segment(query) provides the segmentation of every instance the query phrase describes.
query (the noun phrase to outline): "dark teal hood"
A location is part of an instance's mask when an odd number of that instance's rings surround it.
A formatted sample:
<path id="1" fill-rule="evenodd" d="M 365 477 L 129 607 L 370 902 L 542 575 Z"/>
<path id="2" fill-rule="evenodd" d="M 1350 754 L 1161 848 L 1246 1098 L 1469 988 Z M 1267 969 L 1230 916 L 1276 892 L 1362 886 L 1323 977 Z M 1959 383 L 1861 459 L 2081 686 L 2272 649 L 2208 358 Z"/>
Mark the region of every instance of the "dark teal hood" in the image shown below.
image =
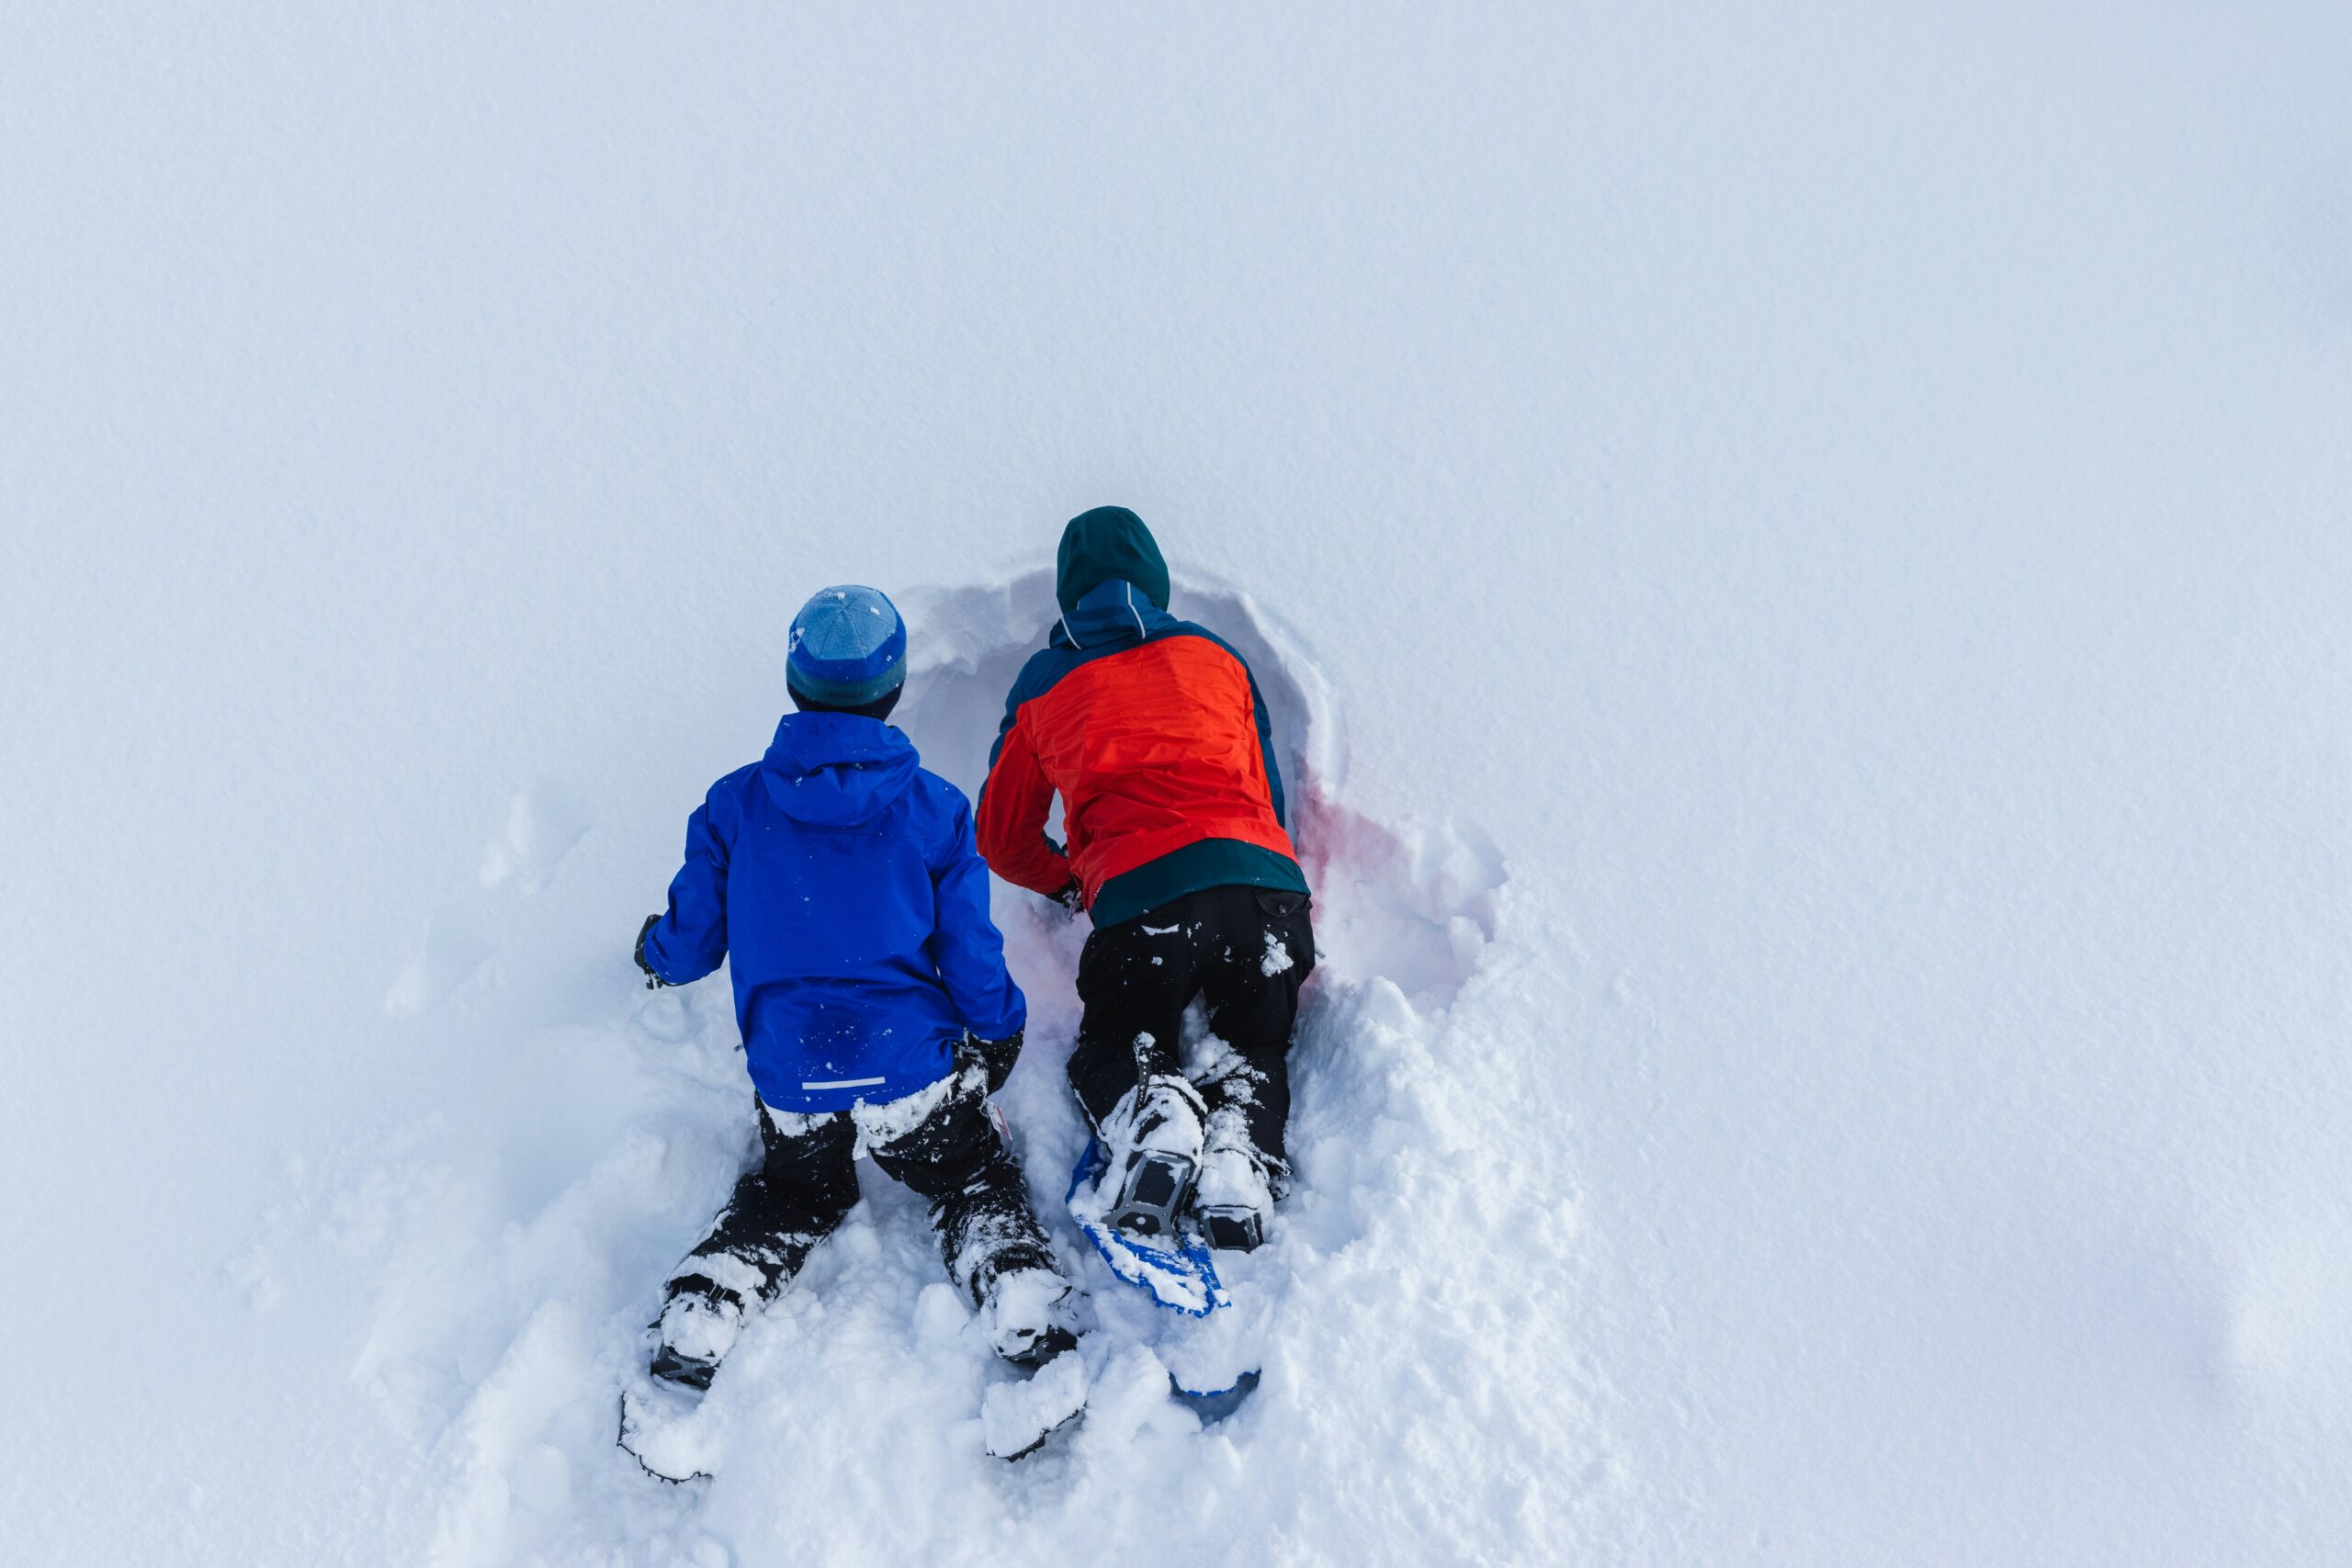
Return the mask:
<path id="1" fill-rule="evenodd" d="M 1138 515 L 1126 508 L 1105 506 L 1085 512 L 1069 522 L 1060 541 L 1057 562 L 1057 599 L 1065 616 L 1071 615 L 1088 593 L 1107 581 L 1131 582 L 1163 612 L 1170 600 L 1169 571 L 1154 537 Z"/>
<path id="2" fill-rule="evenodd" d="M 1137 644 L 1182 626 L 1163 609 L 1148 602 L 1134 583 L 1121 580 L 1102 583 L 1092 589 L 1050 629 L 1048 642 L 1051 647 L 1096 651 Z"/>

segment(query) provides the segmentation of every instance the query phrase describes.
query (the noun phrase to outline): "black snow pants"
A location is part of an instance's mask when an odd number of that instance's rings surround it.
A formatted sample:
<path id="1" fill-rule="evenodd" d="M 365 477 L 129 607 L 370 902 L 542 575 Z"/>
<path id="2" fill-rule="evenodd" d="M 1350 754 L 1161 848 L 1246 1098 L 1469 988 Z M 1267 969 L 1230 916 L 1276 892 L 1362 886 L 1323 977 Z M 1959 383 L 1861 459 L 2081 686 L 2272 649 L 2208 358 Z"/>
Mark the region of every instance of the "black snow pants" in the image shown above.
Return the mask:
<path id="1" fill-rule="evenodd" d="M 1083 1015 L 1067 1071 L 1082 1109 L 1097 1127 L 1137 1081 L 1139 1069 L 1160 1075 L 1181 1072 L 1180 1036 L 1182 1013 L 1196 995 L 1205 998 L 1209 1027 L 1230 1049 L 1211 1064 L 1197 1086 L 1212 1120 L 1222 1108 L 1238 1108 L 1250 1140 L 1278 1179 L 1286 1169 L 1284 1133 L 1289 1105 L 1287 1057 L 1301 985 L 1315 964 L 1315 948 L 1306 894 L 1230 885 L 1187 894 L 1131 920 L 1091 932 L 1083 947 L 1076 983 Z"/>
<path id="2" fill-rule="evenodd" d="M 865 1150 L 884 1171 L 928 1200 L 951 1280 L 978 1307 L 999 1277 L 1025 1268 L 1054 1268 L 1047 1239 L 1028 1201 L 1020 1168 L 1004 1145 L 986 1108 L 989 1074 L 968 1045 L 958 1052 L 956 1071 L 932 1089 L 899 1101 L 831 1113 L 794 1114 L 758 1105 L 763 1158 L 742 1176 L 709 1233 L 671 1276 L 665 1297 L 694 1293 L 751 1306 L 727 1280 L 745 1278 L 739 1269 L 712 1267 L 722 1255 L 756 1271 L 759 1301 L 773 1300 L 799 1270 L 814 1247 L 839 1225 L 859 1196 L 854 1164 L 862 1135 Z"/>

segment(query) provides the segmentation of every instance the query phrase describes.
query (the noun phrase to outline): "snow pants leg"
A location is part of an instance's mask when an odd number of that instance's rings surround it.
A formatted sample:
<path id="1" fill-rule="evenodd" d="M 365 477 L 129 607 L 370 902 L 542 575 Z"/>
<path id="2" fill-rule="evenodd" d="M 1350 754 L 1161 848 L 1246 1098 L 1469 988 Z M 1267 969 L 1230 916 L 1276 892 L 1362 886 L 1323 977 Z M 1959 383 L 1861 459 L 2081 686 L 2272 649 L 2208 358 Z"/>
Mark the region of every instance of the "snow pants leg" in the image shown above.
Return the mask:
<path id="1" fill-rule="evenodd" d="M 690 1294 L 744 1312 L 774 1299 L 798 1272 L 813 1247 L 840 1224 L 858 1197 L 854 1166 L 856 1129 L 848 1114 L 779 1117 L 763 1103 L 758 1106 L 763 1154 L 761 1162 L 743 1174 L 707 1235 L 680 1264 L 664 1289 L 668 1299 Z"/>
<path id="2" fill-rule="evenodd" d="M 1023 1176 L 987 1111 L 988 1072 L 976 1055 L 963 1053 L 955 1075 L 927 1093 L 941 1093 L 941 1100 L 901 1131 L 876 1119 L 867 1128 L 867 1151 L 883 1170 L 928 1200 L 950 1279 L 976 1307 L 983 1303 L 997 1278 L 1024 1269 L 1054 1269 L 1048 1241 L 1028 1201 Z"/>
<path id="3" fill-rule="evenodd" d="M 1182 1014 L 1195 995 L 1205 998 L 1210 1028 L 1229 1047 L 1198 1082 L 1211 1124 L 1238 1114 L 1255 1149 L 1276 1173 L 1285 1169 L 1284 1136 L 1289 1103 L 1287 1060 L 1301 985 L 1313 967 L 1315 952 L 1308 897 L 1301 893 L 1235 886 L 1201 890 L 1090 936 L 1080 957 L 1077 986 L 1083 1010 L 1079 1038 L 1067 1068 L 1074 1091 L 1091 1122 L 1098 1127 L 1144 1072 L 1177 1074 Z"/>

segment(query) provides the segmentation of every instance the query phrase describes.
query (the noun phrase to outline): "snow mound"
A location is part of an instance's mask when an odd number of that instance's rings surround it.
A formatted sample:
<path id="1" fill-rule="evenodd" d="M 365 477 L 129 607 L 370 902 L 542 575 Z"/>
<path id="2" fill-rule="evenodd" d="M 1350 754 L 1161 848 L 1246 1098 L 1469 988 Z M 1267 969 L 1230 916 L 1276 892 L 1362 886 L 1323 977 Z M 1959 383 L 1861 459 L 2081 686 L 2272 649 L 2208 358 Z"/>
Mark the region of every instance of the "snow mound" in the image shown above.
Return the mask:
<path id="1" fill-rule="evenodd" d="M 1463 824 L 1378 824 L 1344 803 L 1344 729 L 1311 651 L 1253 600 L 1213 581 L 1186 582 L 1175 607 L 1226 635 L 1253 663 L 1272 714 L 1323 946 L 1295 1052 L 1294 1189 L 1266 1248 L 1230 1268 L 1236 1306 L 1189 1330 L 1102 1271 L 1059 1204 L 1084 1133 L 1060 1081 L 1078 1012 L 1071 977 L 1086 923 L 1000 884 L 995 911 L 1033 1010 L 1029 1048 L 1000 1102 L 1066 1269 L 1087 1288 L 1091 1404 L 1084 1423 L 1016 1467 L 989 1458 L 983 1412 L 1012 1402 L 978 1318 L 946 1284 L 920 1200 L 862 1163 L 863 1201 L 779 1302 L 750 1325 L 693 1421 L 715 1478 L 679 1489 L 650 1482 L 614 1443 L 614 1409 L 668 1269 L 698 1236 L 757 1143 L 724 981 L 650 994 L 628 987 L 624 939 L 591 955 L 542 931 L 537 892 L 591 827 L 592 778 L 524 789 L 475 888 L 455 897 L 390 1000 L 419 1031 L 470 1033 L 479 1067 L 431 1114 L 357 1154 L 255 1251 L 250 1272 L 273 1280 L 272 1256 L 324 1250 L 379 1271 L 379 1310 L 354 1374 L 417 1452 L 437 1524 L 434 1562 L 1005 1562 L 1107 1559 L 1148 1536 L 1156 1552 L 1192 1561 L 1380 1557 L 1402 1539 L 1447 1540 L 1459 1556 L 1531 1559 L 1566 1549 L 1604 1493 L 1626 1483 L 1566 1327 L 1579 1292 L 1579 1215 L 1558 1088 L 1532 1075 L 1518 969 L 1542 961 L 1512 947 L 1501 856 Z M 1047 571 L 904 597 L 915 645 L 900 720 L 934 770 L 976 791 L 1012 679 L 1054 615 Z M 1262 1362 L 1261 1386 L 1230 1418 L 1207 1427 L 1169 1387 L 1222 1388 Z M 670 820 L 626 827 L 666 842 Z"/>

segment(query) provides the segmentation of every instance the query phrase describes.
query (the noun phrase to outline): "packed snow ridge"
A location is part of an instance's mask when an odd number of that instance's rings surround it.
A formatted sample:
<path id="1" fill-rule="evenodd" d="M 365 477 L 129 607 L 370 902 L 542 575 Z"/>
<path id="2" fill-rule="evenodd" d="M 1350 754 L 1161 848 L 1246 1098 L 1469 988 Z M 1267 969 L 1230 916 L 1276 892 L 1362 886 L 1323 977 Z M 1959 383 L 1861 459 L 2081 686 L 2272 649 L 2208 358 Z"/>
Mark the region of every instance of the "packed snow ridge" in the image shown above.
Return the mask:
<path id="1" fill-rule="evenodd" d="M 610 953 L 580 953 L 547 940 L 534 917 L 568 892 L 566 854 L 607 831 L 668 841 L 675 821 L 597 821 L 593 774 L 525 786 L 485 853 L 480 886 L 455 892 L 385 1003 L 420 1032 L 469 1032 L 481 1071 L 449 1085 L 438 1112 L 394 1130 L 292 1209 L 248 1262 L 258 1291 L 277 1257 L 329 1247 L 379 1273 L 380 1309 L 353 1373 L 416 1450 L 438 1519 L 435 1562 L 1052 1562 L 1113 1556 L 1144 1538 L 1170 1560 L 1380 1559 L 1400 1540 L 1445 1540 L 1464 1559 L 1567 1548 L 1575 1518 L 1625 1484 L 1567 1329 L 1577 1294 L 1579 1206 L 1560 1149 L 1569 1120 L 1512 1020 L 1517 971 L 1542 959 L 1513 947 L 1501 856 L 1460 823 L 1380 824 L 1345 803 L 1343 731 L 1333 696 L 1298 637 L 1247 595 L 1198 580 L 1178 585 L 1182 612 L 1222 633 L 1252 662 L 1272 711 L 1323 944 L 1295 1045 L 1295 1182 L 1266 1247 L 1225 1269 L 1236 1305 L 1186 1339 L 1139 1292 L 1114 1283 L 1074 1231 L 1060 1200 L 1084 1135 L 1060 1076 L 1078 1018 L 1071 979 L 1086 923 L 1000 883 L 994 910 L 1033 1012 L 1026 1054 L 1000 1103 L 1065 1268 L 1091 1292 L 1093 1401 L 1084 1424 L 1015 1467 L 986 1457 L 984 1414 L 1007 1374 L 943 1273 L 919 1200 L 862 1165 L 863 1202 L 776 1304 L 748 1326 L 707 1398 L 701 1438 L 724 1463 L 714 1479 L 674 1489 L 649 1480 L 613 1442 L 616 1393 L 668 1268 L 696 1239 L 755 1145 L 750 1097 L 724 979 L 650 994 L 634 988 L 620 931 Z M 903 597 L 913 640 L 908 694 L 898 716 L 933 769 L 976 794 L 1007 689 L 1054 615 L 1049 571 Z M 1256 1396 L 1214 1425 L 1170 1396 L 1170 1371 L 1210 1379 L 1240 1343 L 1264 1365 Z M 502 993 L 496 1009 L 459 1005 L 483 986 Z M 1187 1050 L 1216 1051 L 1192 1020 Z"/>

